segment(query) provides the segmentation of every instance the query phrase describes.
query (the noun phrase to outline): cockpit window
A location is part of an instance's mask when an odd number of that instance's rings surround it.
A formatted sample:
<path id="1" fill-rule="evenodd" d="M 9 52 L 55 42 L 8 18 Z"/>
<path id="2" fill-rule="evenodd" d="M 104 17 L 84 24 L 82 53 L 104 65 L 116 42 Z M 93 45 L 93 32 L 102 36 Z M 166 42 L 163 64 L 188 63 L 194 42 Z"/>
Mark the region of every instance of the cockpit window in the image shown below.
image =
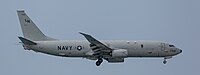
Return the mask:
<path id="1" fill-rule="evenodd" d="M 176 47 L 173 45 L 169 45 L 169 47 Z"/>

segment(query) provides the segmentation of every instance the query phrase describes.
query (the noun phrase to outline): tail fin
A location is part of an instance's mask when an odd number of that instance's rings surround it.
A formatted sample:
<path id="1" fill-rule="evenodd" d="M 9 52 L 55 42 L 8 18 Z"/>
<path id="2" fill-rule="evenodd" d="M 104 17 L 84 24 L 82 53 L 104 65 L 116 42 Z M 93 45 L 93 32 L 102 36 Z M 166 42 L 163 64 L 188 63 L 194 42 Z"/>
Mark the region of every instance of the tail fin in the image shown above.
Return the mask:
<path id="1" fill-rule="evenodd" d="M 33 41 L 39 41 L 50 40 L 54 40 L 56 39 L 50 38 L 48 37 L 43 34 L 39 29 L 33 22 L 26 14 L 23 10 L 18 10 L 17 12 L 18 16 L 21 26 L 21 27 L 23 34 L 24 37 L 29 39 Z"/>

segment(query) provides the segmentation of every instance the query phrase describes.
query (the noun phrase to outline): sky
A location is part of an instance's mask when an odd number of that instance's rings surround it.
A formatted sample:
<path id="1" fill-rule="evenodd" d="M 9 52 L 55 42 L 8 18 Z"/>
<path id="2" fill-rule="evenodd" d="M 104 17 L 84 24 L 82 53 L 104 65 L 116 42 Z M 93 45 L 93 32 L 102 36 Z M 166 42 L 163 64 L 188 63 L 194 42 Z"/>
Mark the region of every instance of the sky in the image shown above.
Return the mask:
<path id="1" fill-rule="evenodd" d="M 200 61 L 198 57 L 200 57 L 199 43 L 200 33 L 199 35 L 200 29 L 200 0 L 0 0 L 0 35 L 1 33 L 0 42 L 1 40 L 0 47 L 1 45 L 0 54 L 0 75 L 69 75 L 111 75 L 124 75 L 128 74 L 141 75 L 156 75 L 160 74 L 165 75 L 200 75 Z M 28 51 L 23 49 L 21 45 L 17 43 L 21 41 L 17 37 L 22 35 L 21 29 L 19 23 L 16 11 L 24 9 L 29 16 L 41 30 L 42 32 L 51 37 L 59 39 L 72 40 L 86 40 L 82 35 L 78 34 L 79 31 L 88 33 L 101 40 L 151 40 L 162 41 L 168 43 L 173 44 L 184 51 L 182 53 L 168 60 L 168 62 L 165 66 L 162 62 L 164 58 L 126 58 L 124 63 L 118 63 L 112 64 L 104 61 L 99 68 L 95 65 L 95 61 L 90 60 L 81 58 L 70 58 L 53 56 L 41 53 L 37 53 L 33 51 Z"/>

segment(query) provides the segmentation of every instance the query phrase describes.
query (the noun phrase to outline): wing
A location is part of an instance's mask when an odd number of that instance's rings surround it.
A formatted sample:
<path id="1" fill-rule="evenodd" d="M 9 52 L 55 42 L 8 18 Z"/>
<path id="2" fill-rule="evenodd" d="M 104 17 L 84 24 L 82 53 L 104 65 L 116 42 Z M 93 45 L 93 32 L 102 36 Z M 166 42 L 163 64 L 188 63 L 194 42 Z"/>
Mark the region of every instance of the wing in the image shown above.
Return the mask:
<path id="1" fill-rule="evenodd" d="M 93 50 L 94 54 L 92 55 L 104 55 L 102 56 L 106 55 L 109 55 L 112 51 L 114 49 L 112 49 L 104 44 L 97 40 L 93 37 L 90 35 L 84 33 L 78 32 L 81 34 L 90 42 L 90 48 Z"/>

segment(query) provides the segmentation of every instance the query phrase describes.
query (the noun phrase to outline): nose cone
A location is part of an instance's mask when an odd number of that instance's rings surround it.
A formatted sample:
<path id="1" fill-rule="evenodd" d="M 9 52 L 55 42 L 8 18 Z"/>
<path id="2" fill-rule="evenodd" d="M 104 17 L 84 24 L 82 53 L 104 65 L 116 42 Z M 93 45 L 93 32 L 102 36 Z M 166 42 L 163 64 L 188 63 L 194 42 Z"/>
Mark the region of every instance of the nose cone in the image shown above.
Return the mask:
<path id="1" fill-rule="evenodd" d="M 182 53 L 182 50 L 178 48 L 176 48 L 175 56 L 176 55 Z"/>
<path id="2" fill-rule="evenodd" d="M 182 53 L 182 50 L 180 49 L 179 53 Z"/>
<path id="3" fill-rule="evenodd" d="M 182 50 L 177 48 L 177 54 L 183 53 L 182 52 Z"/>

